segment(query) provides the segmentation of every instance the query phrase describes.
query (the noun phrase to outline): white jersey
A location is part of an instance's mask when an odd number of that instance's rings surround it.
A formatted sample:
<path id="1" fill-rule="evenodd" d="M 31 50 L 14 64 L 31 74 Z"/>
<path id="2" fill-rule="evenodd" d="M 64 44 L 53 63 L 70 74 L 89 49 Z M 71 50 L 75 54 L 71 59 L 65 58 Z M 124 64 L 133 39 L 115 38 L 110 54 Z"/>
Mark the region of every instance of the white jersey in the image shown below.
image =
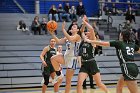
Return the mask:
<path id="1" fill-rule="evenodd" d="M 77 67 L 78 60 L 77 59 L 78 54 L 79 50 L 79 46 L 81 41 L 72 43 L 67 40 L 66 43 L 66 50 L 64 56 L 65 61 L 67 68 L 69 68 L 76 69 Z"/>

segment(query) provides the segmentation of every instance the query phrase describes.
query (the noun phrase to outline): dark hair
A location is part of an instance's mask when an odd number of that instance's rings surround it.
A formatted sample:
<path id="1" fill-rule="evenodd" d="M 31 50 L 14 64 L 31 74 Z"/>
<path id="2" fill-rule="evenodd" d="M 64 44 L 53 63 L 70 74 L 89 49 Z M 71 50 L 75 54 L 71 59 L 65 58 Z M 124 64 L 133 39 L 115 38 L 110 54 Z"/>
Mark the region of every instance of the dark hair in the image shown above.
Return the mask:
<path id="1" fill-rule="evenodd" d="M 79 28 L 78 24 L 73 24 L 72 22 L 67 31 L 67 32 L 70 36 L 71 35 L 73 34 L 69 31 L 71 30 L 73 25 L 77 25 L 78 30 Z M 80 31 L 79 29 L 78 33 Z"/>
<path id="2" fill-rule="evenodd" d="M 76 18 L 75 20 L 74 18 L 72 21 L 72 25 L 74 22 L 77 22 Z"/>
<path id="3" fill-rule="evenodd" d="M 23 24 L 23 20 L 20 20 L 19 23 L 19 25 L 22 25 Z"/>
<path id="4" fill-rule="evenodd" d="M 82 34 L 79 28 L 78 27 L 79 30 L 77 34 L 81 36 L 79 37 L 82 37 Z"/>
<path id="5" fill-rule="evenodd" d="M 131 42 L 132 41 L 131 38 L 131 32 L 126 29 L 122 29 L 124 30 L 121 32 L 122 38 L 123 36 L 123 41 L 126 42 Z"/>

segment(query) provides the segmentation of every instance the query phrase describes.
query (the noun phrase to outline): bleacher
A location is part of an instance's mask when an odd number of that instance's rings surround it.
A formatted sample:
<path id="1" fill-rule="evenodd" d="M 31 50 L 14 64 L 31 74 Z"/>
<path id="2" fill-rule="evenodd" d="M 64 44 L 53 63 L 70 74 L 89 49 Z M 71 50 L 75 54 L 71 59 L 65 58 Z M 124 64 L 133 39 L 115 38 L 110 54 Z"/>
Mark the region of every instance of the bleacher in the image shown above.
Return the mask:
<path id="1" fill-rule="evenodd" d="M 19 20 L 24 20 L 28 27 L 30 26 L 35 14 L 26 14 L 11 12 L 5 13 L 0 11 L 0 62 L 0 88 L 9 88 L 30 87 L 41 87 L 41 85 L 42 77 L 40 67 L 41 69 L 41 61 L 39 57 L 40 54 L 43 48 L 48 44 L 49 44 L 49 39 L 52 37 L 48 34 L 49 35 L 33 35 L 31 31 L 21 32 L 23 31 L 17 31 L 16 28 L 17 25 Z M 119 62 L 117 56 L 116 57 L 116 52 L 114 48 L 105 48 L 104 46 L 103 51 L 103 55 L 101 56 L 96 56 L 96 59 L 100 69 L 102 79 L 105 84 L 116 84 L 117 80 L 118 80 L 120 75 L 121 75 L 121 70 L 119 66 Z M 100 20 L 99 21 L 99 33 L 104 36 L 104 40 L 114 40 L 118 39 L 118 32 L 117 27 L 118 29 L 118 24 L 124 21 L 124 17 L 120 16 L 118 16 L 112 17 L 113 21 L 112 25 L 109 25 L 109 31 L 106 30 L 108 30 L 107 25 L 107 16 L 102 16 Z M 76 69 L 74 76 L 72 80 L 72 85 L 76 87 L 77 81 L 77 77 L 79 69 L 77 71 Z M 61 26 L 62 22 L 58 22 L 58 36 L 62 38 Z M 140 69 L 140 58 L 138 54 L 137 53 L 135 57 L 136 63 L 139 67 L 139 71 Z M 43 17 L 47 17 L 46 14 L 39 14 L 40 19 Z M 89 20 L 91 24 L 95 20 L 96 19 L 92 18 Z M 24 0 L 16 0 L 24 7 L 21 2 Z M 65 74 L 66 70 L 65 66 L 64 65 L 63 73 Z M 140 74 L 137 79 L 140 85 Z M 66 50 L 65 45 L 63 45 L 63 52 Z M 41 5 L 43 6 L 44 2 L 45 1 L 41 0 Z M 41 13 L 47 13 L 48 8 L 46 11 L 42 11 Z M 62 85 L 65 85 L 65 80 L 64 78 Z M 33 9 L 31 9 L 31 13 L 35 13 Z M 136 17 L 136 20 L 140 20 L 140 17 Z M 79 19 L 77 23 L 81 23 L 81 19 Z M 67 28 L 70 24 L 70 22 L 67 22 Z M 89 84 L 89 82 L 87 79 L 87 84 Z M 53 85 L 51 84 L 50 83 L 49 87 Z M 27 0 L 31 2 L 33 0 Z M 45 3 L 44 7 L 46 7 Z M 140 21 L 138 21 L 138 25 L 139 23 Z M 28 6 L 27 2 L 26 5 Z M 7 0 L 2 0 L 5 1 Z M 30 12 L 29 10 L 28 13 Z"/>

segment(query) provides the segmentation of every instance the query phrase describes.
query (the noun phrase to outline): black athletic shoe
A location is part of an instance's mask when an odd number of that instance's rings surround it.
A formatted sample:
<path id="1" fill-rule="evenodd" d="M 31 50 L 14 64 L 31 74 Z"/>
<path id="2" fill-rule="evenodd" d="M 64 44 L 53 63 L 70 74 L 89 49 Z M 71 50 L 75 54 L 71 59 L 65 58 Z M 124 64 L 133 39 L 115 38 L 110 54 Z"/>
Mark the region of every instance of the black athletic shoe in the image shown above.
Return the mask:
<path id="1" fill-rule="evenodd" d="M 89 87 L 92 89 L 97 89 L 93 86 Z"/>
<path id="2" fill-rule="evenodd" d="M 87 87 L 83 87 L 83 89 L 87 89 Z"/>

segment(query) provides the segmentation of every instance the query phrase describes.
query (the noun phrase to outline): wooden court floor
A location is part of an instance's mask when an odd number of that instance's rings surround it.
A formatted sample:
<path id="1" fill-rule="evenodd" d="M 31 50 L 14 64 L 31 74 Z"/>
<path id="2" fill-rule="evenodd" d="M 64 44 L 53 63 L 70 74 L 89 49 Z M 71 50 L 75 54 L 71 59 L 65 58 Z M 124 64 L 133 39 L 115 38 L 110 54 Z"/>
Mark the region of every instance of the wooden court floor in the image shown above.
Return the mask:
<path id="1" fill-rule="evenodd" d="M 0 88 L 0 93 L 41 93 L 41 88 L 27 88 L 25 89 L 5 89 L 1 90 Z M 100 90 L 100 89 L 96 87 L 96 89 L 90 89 L 88 86 L 86 90 L 85 88 L 83 93 L 104 93 L 104 92 Z M 116 90 L 115 85 L 107 85 L 107 87 L 110 91 L 112 93 L 117 93 L 115 92 Z M 45 92 L 48 93 L 54 93 L 53 90 L 53 88 L 47 88 L 49 89 Z M 69 93 L 76 93 L 76 87 L 72 87 L 71 90 L 71 92 Z M 127 88 L 128 87 L 124 87 L 123 92 L 124 93 L 130 93 Z M 60 89 L 61 93 L 64 93 L 64 89 L 66 89 L 64 87 L 60 87 Z M 138 87 L 139 89 L 140 92 L 140 86 Z"/>

